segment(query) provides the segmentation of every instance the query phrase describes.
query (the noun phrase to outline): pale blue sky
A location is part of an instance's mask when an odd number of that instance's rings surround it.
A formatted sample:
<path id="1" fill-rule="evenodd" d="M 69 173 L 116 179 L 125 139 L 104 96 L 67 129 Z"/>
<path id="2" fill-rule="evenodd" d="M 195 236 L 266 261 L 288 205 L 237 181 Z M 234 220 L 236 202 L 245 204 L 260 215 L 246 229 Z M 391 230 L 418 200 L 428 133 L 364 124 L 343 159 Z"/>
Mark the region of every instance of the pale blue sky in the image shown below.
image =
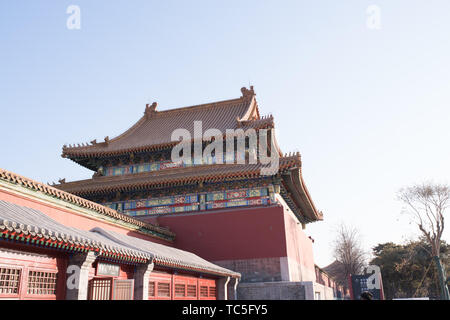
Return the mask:
<path id="1" fill-rule="evenodd" d="M 301 151 L 304 178 L 317 207 L 324 212 L 324 221 L 308 225 L 306 232 L 316 240 L 314 245 L 316 261 L 321 267 L 332 261 L 330 246 L 335 225 L 342 220 L 360 229 L 366 249 L 385 241 L 401 241 L 412 235 L 414 230 L 400 214 L 401 206 L 395 199 L 395 193 L 400 187 L 427 179 L 450 183 L 450 131 L 447 126 L 450 119 L 450 1 L 374 0 L 320 1 L 101 1 L 72 0 L 68 1 L 1 1 L 0 6 L 0 103 L 2 131 L 0 167 L 45 182 L 64 177 L 71 180 L 91 177 L 92 173 L 70 161 L 60 157 L 62 145 L 116 136 L 132 125 L 142 114 L 146 103 L 158 100 L 159 110 L 238 97 L 242 86 L 254 85 L 262 114 L 274 114 L 280 145 L 283 151 Z M 81 30 L 68 30 L 66 9 L 71 3 L 81 8 Z M 378 5 L 381 10 L 381 30 L 371 30 L 366 27 L 368 5 Z M 450 240 L 448 226 L 445 239 Z"/>

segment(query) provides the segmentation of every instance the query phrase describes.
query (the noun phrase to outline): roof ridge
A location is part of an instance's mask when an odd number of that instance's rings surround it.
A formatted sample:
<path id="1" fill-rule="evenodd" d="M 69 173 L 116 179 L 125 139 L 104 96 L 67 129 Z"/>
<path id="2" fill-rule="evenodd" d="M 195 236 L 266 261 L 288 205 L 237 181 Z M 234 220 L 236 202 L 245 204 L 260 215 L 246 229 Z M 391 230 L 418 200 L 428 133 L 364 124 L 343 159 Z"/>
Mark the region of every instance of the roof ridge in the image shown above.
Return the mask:
<path id="1" fill-rule="evenodd" d="M 250 89 L 244 88 L 246 87 L 241 88 L 242 96 L 238 98 L 229 99 L 206 103 L 182 107 L 171 109 L 159 111 L 157 113 L 185 110 L 190 109 L 208 107 L 214 107 L 218 105 L 219 104 L 224 104 L 229 103 L 235 101 L 240 101 L 244 103 L 251 103 L 252 99 L 251 98 L 255 95 L 253 86 L 250 86 Z"/>
<path id="2" fill-rule="evenodd" d="M 201 104 L 170 109 L 160 111 L 156 111 L 157 102 L 152 103 L 153 113 L 152 111 L 150 116 L 147 112 L 149 105 L 146 105 L 146 111 L 142 117 L 134 124 L 128 129 L 114 138 L 110 139 L 109 140 L 109 136 L 105 137 L 105 141 L 100 143 L 95 139 L 87 143 L 67 144 L 63 145 L 63 156 L 65 151 L 69 149 L 74 150 L 89 150 L 89 148 L 100 144 L 108 145 L 110 143 L 118 140 L 130 134 L 141 125 L 148 120 L 151 119 L 162 117 L 173 114 L 192 111 L 202 110 L 219 107 L 224 107 L 231 106 L 231 102 L 240 102 L 243 104 L 249 104 L 249 108 L 252 100 L 248 98 L 248 96 L 244 95 L 238 98 L 236 98 L 212 102 Z"/>
<path id="3" fill-rule="evenodd" d="M 163 113 L 179 112 L 186 111 L 191 111 L 194 109 L 200 109 L 212 107 L 217 107 L 219 106 L 224 107 L 228 106 L 232 102 L 240 102 L 244 103 L 248 102 L 241 97 L 237 98 L 212 102 L 201 104 L 182 107 L 158 111 L 154 115 L 159 115 Z"/>
<path id="4" fill-rule="evenodd" d="M 62 190 L 20 175 L 4 169 L 0 168 L 0 180 L 2 180 L 18 184 L 29 189 L 33 189 L 42 192 L 46 194 L 74 204 L 78 206 L 93 210 L 103 215 L 106 215 L 132 224 L 145 229 L 161 233 L 167 236 L 173 237 L 175 234 L 166 228 L 150 224 L 122 214 L 112 209 Z"/>
<path id="5" fill-rule="evenodd" d="M 100 143 L 96 143 L 91 145 L 83 145 L 73 146 L 69 145 L 69 147 L 66 145 L 63 146 L 63 150 L 62 157 L 71 157 L 65 152 L 70 149 L 69 153 L 70 155 L 70 151 L 75 152 L 89 152 L 89 147 L 92 147 L 97 144 L 107 145 L 108 142 L 121 138 L 121 136 L 131 132 L 138 124 L 142 119 L 142 117 L 136 124 L 121 135 L 111 140 L 107 139 L 107 142 Z M 148 144 L 144 143 L 124 150 L 116 150 L 108 152 L 111 154 L 120 154 L 128 152 L 140 152 L 138 150 L 145 150 L 146 148 L 155 149 L 160 147 L 164 147 L 177 144 L 180 141 L 173 141 L 169 142 L 164 142 L 157 144 Z M 256 130 L 267 128 L 254 126 L 260 124 L 266 124 L 270 126 L 274 125 L 273 116 L 268 117 L 251 120 L 240 120 L 236 119 L 237 122 L 243 124 L 242 128 L 246 128 L 250 127 Z M 102 150 L 97 152 L 103 152 Z"/>

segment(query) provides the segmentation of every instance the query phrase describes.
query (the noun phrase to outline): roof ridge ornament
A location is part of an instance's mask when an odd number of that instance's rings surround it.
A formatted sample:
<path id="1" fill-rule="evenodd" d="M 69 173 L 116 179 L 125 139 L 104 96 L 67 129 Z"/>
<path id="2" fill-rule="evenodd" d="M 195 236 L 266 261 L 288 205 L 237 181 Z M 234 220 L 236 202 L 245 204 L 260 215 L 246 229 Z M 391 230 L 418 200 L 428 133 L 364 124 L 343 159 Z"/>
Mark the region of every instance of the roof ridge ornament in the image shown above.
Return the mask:
<path id="1" fill-rule="evenodd" d="M 254 96 L 256 95 L 253 86 L 250 86 L 250 89 L 245 88 L 247 87 L 242 87 L 241 90 L 242 95 L 241 98 L 244 99 L 250 99 Z"/>
<path id="2" fill-rule="evenodd" d="M 144 113 L 146 118 L 148 118 L 152 116 L 152 114 L 156 112 L 157 104 L 157 102 L 153 102 L 150 106 L 150 104 L 146 104 L 145 112 Z"/>

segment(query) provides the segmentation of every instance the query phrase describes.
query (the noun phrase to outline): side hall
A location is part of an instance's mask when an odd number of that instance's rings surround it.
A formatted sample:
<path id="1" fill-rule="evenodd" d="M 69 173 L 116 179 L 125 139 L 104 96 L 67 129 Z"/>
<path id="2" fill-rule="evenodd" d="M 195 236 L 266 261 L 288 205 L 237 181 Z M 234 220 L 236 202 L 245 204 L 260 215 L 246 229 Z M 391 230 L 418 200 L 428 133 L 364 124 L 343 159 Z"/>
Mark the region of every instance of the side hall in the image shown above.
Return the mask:
<path id="1" fill-rule="evenodd" d="M 160 299 L 173 300 L 196 300 L 235 299 L 240 274 L 214 264 L 192 253 L 174 248 L 175 234 L 166 228 L 140 221 L 111 209 L 0 168 L 0 299 L 135 300 Z"/>

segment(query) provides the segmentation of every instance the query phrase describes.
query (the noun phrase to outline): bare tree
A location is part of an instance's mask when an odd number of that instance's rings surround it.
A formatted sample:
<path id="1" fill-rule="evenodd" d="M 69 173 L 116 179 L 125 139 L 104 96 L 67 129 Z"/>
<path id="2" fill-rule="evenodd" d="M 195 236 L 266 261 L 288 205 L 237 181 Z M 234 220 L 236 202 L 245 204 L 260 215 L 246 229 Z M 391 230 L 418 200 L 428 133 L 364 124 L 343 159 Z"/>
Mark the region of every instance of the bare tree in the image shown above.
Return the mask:
<path id="1" fill-rule="evenodd" d="M 412 216 L 412 220 L 416 224 L 431 246 L 431 254 L 435 262 L 438 273 L 442 299 L 449 300 L 449 292 L 446 283 L 446 274 L 441 262 L 440 251 L 441 239 L 444 228 L 444 213 L 450 204 L 450 186 L 442 184 L 424 183 L 401 189 L 398 194 L 398 198 L 406 204 L 408 208 L 407 212 Z"/>
<path id="2" fill-rule="evenodd" d="M 340 224 L 337 230 L 337 234 L 333 246 L 333 253 L 339 267 L 340 268 L 336 268 L 339 274 L 336 274 L 336 279 L 341 284 L 347 286 L 347 280 L 349 275 L 354 274 L 360 274 L 366 264 L 366 254 L 362 247 L 360 236 L 358 231 L 356 228 L 347 226 L 343 224 Z"/>

